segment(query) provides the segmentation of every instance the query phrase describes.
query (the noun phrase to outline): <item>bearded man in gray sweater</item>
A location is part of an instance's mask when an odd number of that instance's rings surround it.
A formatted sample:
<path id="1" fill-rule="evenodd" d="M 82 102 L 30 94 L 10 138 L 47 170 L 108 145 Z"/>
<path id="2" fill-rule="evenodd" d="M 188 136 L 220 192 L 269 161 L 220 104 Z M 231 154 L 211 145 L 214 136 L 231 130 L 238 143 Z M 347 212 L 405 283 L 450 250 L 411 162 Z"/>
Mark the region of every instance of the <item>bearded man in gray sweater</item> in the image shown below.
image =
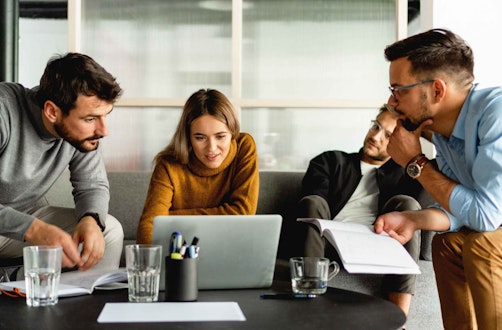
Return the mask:
<path id="1" fill-rule="evenodd" d="M 63 250 L 62 266 L 84 270 L 91 268 L 118 269 L 123 242 L 123 230 L 119 222 L 108 214 L 109 192 L 108 181 L 99 146 L 100 139 L 107 135 L 106 117 L 112 110 L 115 102 L 123 92 L 113 76 L 91 58 L 83 54 L 69 53 L 63 56 L 56 56 L 50 59 L 38 86 L 32 89 L 25 88 L 21 84 L 0 82 L 0 258 L 14 258 L 22 256 L 22 247 L 29 245 L 42 245 L 61 246 Z M 44 196 L 60 175 L 69 169 L 76 209 L 62 208 L 48 205 Z"/>

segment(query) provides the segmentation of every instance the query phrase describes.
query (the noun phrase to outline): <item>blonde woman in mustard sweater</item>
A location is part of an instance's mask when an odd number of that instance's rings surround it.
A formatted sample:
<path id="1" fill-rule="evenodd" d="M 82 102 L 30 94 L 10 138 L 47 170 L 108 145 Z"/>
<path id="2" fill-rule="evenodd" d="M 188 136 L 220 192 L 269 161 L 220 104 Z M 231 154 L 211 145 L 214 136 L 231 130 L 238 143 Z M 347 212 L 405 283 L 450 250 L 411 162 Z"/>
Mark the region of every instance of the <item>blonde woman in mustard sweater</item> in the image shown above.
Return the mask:
<path id="1" fill-rule="evenodd" d="M 191 95 L 185 105 L 175 133 L 169 145 L 156 156 L 155 165 L 141 218 L 137 230 L 137 243 L 152 243 L 153 217 L 159 215 L 205 215 L 256 214 L 259 187 L 258 162 L 256 147 L 253 139 L 248 133 L 240 133 L 240 126 L 231 102 L 220 91 L 208 89 L 198 91 Z"/>

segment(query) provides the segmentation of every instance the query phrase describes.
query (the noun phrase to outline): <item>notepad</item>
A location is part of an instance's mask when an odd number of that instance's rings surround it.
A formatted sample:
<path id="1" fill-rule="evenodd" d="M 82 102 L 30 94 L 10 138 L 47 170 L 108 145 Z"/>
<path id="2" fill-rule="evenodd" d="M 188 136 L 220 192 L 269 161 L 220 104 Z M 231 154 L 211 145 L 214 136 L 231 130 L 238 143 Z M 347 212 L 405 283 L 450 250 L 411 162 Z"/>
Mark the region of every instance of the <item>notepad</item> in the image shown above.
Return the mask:
<path id="1" fill-rule="evenodd" d="M 183 302 L 181 303 L 161 302 L 155 303 L 106 303 L 97 320 L 100 323 L 120 323 L 153 322 L 177 322 L 220 321 L 245 321 L 246 319 L 237 302 Z"/>
<path id="2" fill-rule="evenodd" d="M 406 250 L 398 241 L 386 234 L 376 234 L 371 226 L 367 226 L 362 224 L 310 218 L 300 218 L 297 220 L 313 224 L 317 227 L 319 231 L 337 251 L 345 269 L 350 273 L 400 274 L 420 274 L 419 267 Z"/>

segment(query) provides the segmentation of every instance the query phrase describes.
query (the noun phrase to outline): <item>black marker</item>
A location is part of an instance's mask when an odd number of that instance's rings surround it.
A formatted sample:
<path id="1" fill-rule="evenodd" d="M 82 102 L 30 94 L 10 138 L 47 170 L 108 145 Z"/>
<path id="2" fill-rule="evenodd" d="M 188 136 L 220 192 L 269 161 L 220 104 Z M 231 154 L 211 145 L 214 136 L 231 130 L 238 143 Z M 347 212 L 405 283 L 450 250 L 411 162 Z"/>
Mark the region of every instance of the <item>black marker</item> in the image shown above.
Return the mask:
<path id="1" fill-rule="evenodd" d="M 262 293 L 264 294 L 260 294 L 260 298 L 263 299 L 287 299 L 285 300 L 292 299 L 310 299 L 315 298 L 318 296 L 314 294 L 307 294 L 287 293 Z"/>

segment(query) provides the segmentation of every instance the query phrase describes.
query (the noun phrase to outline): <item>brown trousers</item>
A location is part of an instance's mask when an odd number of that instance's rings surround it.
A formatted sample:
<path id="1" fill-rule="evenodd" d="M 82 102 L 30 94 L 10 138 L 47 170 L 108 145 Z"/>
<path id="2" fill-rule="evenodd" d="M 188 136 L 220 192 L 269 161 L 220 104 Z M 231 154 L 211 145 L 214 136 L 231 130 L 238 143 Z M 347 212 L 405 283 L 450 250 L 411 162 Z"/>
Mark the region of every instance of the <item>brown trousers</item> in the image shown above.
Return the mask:
<path id="1" fill-rule="evenodd" d="M 484 330 L 497 329 L 502 329 L 502 227 L 492 232 L 477 232 L 464 227 L 458 232 L 452 232 L 435 235 L 432 244 L 432 250 L 433 262 L 441 305 L 444 329 L 480 329 Z"/>

